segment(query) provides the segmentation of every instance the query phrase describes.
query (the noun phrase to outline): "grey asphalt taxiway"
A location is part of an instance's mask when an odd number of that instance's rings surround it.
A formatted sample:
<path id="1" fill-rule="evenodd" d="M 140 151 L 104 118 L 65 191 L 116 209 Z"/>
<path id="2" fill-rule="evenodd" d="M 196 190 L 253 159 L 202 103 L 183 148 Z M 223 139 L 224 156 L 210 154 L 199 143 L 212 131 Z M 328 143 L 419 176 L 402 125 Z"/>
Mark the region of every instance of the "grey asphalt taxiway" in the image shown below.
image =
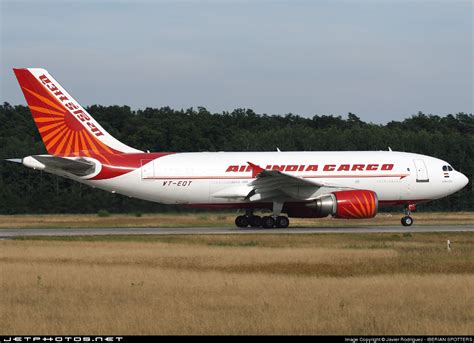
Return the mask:
<path id="1" fill-rule="evenodd" d="M 282 229 L 241 229 L 230 227 L 196 227 L 174 228 L 22 228 L 0 229 L 0 239 L 30 236 L 94 236 L 99 235 L 103 236 L 112 235 L 220 235 L 243 234 L 313 234 L 336 233 L 400 233 L 409 232 L 413 233 L 428 232 L 474 232 L 474 225 L 435 225 L 417 226 L 415 225 L 411 227 L 395 226 L 375 226 L 353 227 L 321 227 L 305 228 L 301 227 Z"/>

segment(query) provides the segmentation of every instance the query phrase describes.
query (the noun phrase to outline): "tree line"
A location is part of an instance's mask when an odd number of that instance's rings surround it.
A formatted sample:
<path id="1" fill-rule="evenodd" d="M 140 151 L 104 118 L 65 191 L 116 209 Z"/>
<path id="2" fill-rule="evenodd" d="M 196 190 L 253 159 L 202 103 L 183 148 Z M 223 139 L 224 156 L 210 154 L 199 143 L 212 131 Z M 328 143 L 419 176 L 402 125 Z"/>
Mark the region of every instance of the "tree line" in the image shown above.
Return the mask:
<path id="1" fill-rule="evenodd" d="M 96 105 L 85 108 L 110 134 L 127 144 L 141 150 L 174 152 L 195 151 L 274 151 L 278 148 L 283 151 L 366 150 L 389 150 L 411 152 L 429 155 L 445 160 L 472 180 L 474 167 L 474 118 L 472 114 L 460 113 L 441 116 L 419 113 L 401 121 L 391 121 L 384 125 L 364 122 L 356 115 L 350 112 L 347 117 L 331 115 L 314 115 L 311 119 L 294 114 L 278 115 L 257 114 L 252 109 L 236 109 L 231 112 L 211 113 L 203 107 L 175 110 L 168 107 L 133 110 L 127 106 L 105 106 Z M 29 155 L 47 153 L 27 106 L 3 104 L 0 109 L 0 214 L 30 213 L 94 213 L 102 209 L 112 212 L 123 213 L 167 211 L 182 211 L 182 208 L 151 203 L 99 190 L 49 174 L 32 170 L 16 164 L 5 162 L 5 158 L 19 158 Z M 463 190 L 448 197 L 419 206 L 423 210 L 474 210 L 474 189 L 471 181 Z"/>

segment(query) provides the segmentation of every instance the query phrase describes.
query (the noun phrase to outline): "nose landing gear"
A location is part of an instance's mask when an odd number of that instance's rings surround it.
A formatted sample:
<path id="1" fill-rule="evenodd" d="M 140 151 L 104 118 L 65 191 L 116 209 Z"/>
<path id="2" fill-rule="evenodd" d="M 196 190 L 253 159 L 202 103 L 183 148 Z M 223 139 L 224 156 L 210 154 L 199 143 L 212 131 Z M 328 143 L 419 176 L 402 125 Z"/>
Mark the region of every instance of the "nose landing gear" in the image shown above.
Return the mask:
<path id="1" fill-rule="evenodd" d="M 401 224 L 406 227 L 412 225 L 414 221 L 412 217 L 410 216 L 412 212 L 415 212 L 416 210 L 416 204 L 409 204 L 405 206 L 404 211 L 405 216 L 401 218 Z"/>
<path id="2" fill-rule="evenodd" d="M 402 225 L 405 226 L 411 226 L 413 224 L 413 220 L 412 217 L 411 217 L 407 215 L 407 216 L 402 217 L 401 222 Z"/>

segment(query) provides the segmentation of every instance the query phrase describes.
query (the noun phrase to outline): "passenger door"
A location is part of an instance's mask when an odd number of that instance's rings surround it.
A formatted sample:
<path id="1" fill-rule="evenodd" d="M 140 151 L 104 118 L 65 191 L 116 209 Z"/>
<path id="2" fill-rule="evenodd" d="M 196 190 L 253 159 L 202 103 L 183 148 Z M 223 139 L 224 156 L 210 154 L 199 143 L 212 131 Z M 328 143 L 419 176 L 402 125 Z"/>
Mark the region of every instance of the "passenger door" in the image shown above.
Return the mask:
<path id="1" fill-rule="evenodd" d="M 414 161 L 416 172 L 416 182 L 429 182 L 428 170 L 427 169 L 424 160 L 420 159 L 415 159 L 412 161 Z"/>

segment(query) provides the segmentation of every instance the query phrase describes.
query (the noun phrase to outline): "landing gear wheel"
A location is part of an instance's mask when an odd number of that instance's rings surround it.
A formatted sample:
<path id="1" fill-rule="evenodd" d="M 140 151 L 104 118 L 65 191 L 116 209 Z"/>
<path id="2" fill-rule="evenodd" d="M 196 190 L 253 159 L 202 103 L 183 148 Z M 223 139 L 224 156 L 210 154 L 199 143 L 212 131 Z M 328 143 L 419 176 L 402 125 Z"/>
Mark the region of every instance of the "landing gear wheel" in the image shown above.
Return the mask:
<path id="1" fill-rule="evenodd" d="M 249 218 L 246 216 L 237 216 L 235 220 L 235 225 L 238 227 L 244 228 L 248 226 L 249 224 Z"/>
<path id="2" fill-rule="evenodd" d="M 279 216 L 276 218 L 275 225 L 278 228 L 287 228 L 289 225 L 289 221 L 288 217 L 284 216 Z"/>
<path id="3" fill-rule="evenodd" d="M 262 227 L 265 228 L 273 228 L 275 224 L 275 221 L 273 217 L 269 216 L 264 216 L 262 219 Z"/>
<path id="4" fill-rule="evenodd" d="M 262 218 L 259 216 L 253 216 L 249 217 L 249 225 L 254 228 L 259 227 L 262 225 Z"/>
<path id="5" fill-rule="evenodd" d="M 406 216 L 401 219 L 401 224 L 404 226 L 411 226 L 413 224 L 413 220 L 410 216 Z"/>

